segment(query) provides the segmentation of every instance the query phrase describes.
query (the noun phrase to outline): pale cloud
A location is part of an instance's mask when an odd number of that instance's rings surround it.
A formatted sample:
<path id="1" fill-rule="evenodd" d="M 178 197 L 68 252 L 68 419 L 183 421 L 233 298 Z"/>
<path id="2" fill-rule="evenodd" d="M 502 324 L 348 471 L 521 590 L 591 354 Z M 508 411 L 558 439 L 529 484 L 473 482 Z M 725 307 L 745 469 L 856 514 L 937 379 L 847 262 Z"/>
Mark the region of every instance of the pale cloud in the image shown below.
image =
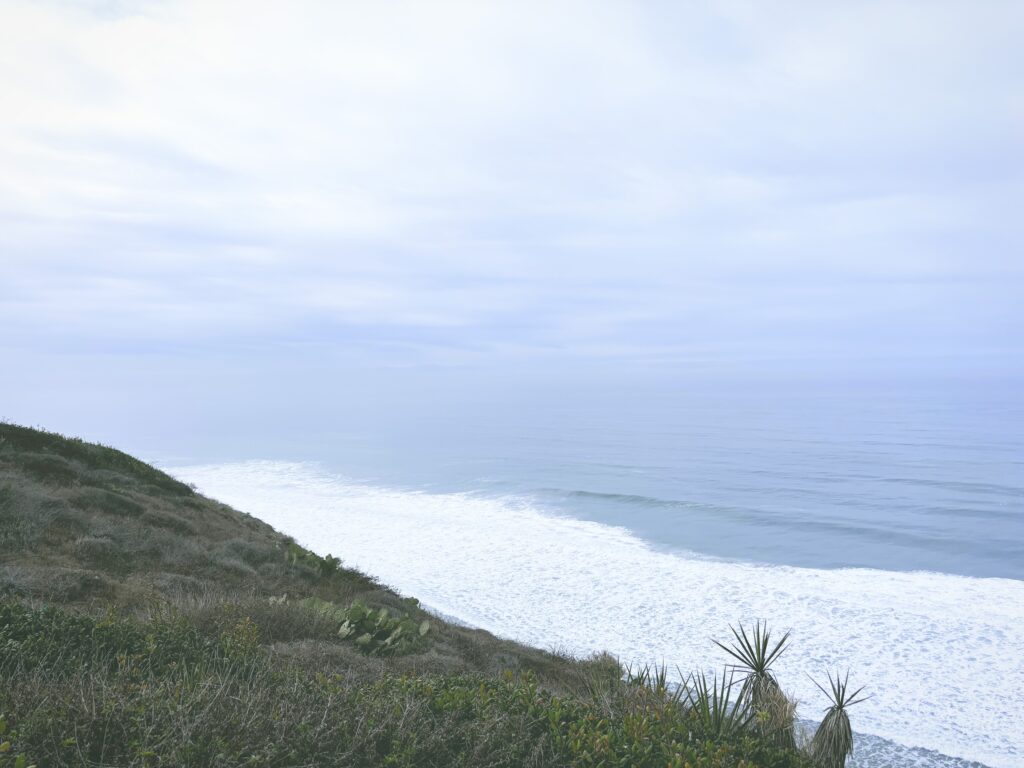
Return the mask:
<path id="1" fill-rule="evenodd" d="M 1024 237 L 1016 209 L 1024 196 L 1024 98 L 1017 84 L 1024 11 L 1018 2 L 946 2 L 637 4 L 589 2 L 533 3 L 266 3 L 185 0 L 137 3 L 0 2 L 0 316 L 9 349 L 86 347 L 137 351 L 146 345 L 327 344 L 392 365 L 423 360 L 466 363 L 560 355 L 657 360 L 815 357 L 841 344 L 839 355 L 973 355 L 980 349 L 1002 357 L 1020 356 Z"/>

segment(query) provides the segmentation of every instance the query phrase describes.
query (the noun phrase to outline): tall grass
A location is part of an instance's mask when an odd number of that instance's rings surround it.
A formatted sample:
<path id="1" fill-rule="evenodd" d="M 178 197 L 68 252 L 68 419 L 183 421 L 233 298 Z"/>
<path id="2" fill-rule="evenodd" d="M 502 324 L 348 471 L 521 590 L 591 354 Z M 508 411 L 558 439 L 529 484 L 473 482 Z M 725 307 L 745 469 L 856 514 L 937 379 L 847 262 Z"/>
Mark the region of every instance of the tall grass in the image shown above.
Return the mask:
<path id="1" fill-rule="evenodd" d="M 47 766 L 119 765 L 330 766 L 465 766 L 628 766 L 809 768 L 805 759 L 795 752 L 774 749 L 751 736 L 729 701 L 730 681 L 709 685 L 704 693 L 718 721 L 703 718 L 670 683 L 664 668 L 638 671 L 629 680 L 604 656 L 585 663 L 563 658 L 563 669 L 576 668 L 600 695 L 592 696 L 585 687 L 556 694 L 528 673 L 445 675 L 396 673 L 385 666 L 375 675 L 350 680 L 341 668 L 312 671 L 287 661 L 260 642 L 258 626 L 242 611 L 233 623 L 200 626 L 183 613 L 154 614 L 146 622 L 110 615 L 94 618 L 53 609 L 38 610 L 14 603 L 0 603 L 0 709 L 12 734 L 4 755 Z"/>

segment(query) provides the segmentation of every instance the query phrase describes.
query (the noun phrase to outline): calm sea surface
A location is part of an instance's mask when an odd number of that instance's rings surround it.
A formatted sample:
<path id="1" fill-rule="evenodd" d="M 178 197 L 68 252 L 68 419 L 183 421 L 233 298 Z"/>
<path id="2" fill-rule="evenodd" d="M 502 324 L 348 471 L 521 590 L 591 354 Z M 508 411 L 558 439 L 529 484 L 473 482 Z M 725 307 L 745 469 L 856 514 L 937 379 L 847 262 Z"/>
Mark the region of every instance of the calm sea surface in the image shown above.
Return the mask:
<path id="1" fill-rule="evenodd" d="M 507 402 L 454 404 L 379 424 L 324 424 L 321 433 L 292 437 L 295 450 L 282 456 L 265 447 L 257 458 L 302 458 L 354 479 L 394 488 L 525 496 L 552 512 L 624 527 L 657 546 L 747 561 L 829 568 L 861 567 L 1024 579 L 1024 395 L 1008 384 L 925 383 L 916 386 L 776 387 L 755 391 L 733 384 L 722 388 L 681 386 L 597 396 L 586 391 Z"/>

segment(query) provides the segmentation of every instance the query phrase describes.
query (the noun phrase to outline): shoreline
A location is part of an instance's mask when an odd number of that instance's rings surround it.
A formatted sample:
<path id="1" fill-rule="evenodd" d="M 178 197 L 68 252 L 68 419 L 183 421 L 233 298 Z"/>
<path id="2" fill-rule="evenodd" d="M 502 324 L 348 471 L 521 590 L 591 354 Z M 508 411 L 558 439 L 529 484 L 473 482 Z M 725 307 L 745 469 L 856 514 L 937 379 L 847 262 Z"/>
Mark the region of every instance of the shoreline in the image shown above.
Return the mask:
<path id="1" fill-rule="evenodd" d="M 904 734 L 944 755 L 970 754 L 990 768 L 1020 768 L 1024 763 L 1012 754 L 1010 720 L 1021 691 L 1008 688 L 993 719 L 977 720 L 977 705 L 955 710 L 946 705 L 924 722 L 902 703 L 921 700 L 934 672 L 918 651 L 922 638 L 944 632 L 952 649 L 969 649 L 976 660 L 943 684 L 952 684 L 970 702 L 975 680 L 999 660 L 991 654 L 1024 645 L 1024 634 L 1015 620 L 1024 594 L 1024 582 L 918 572 L 884 572 L 861 569 L 834 571 L 689 560 L 658 551 L 618 529 L 455 494 L 402 493 L 350 485 L 331 476 L 290 465 L 263 464 L 184 468 L 203 490 L 327 550 L 347 551 L 347 561 L 467 624 L 535 646 L 570 649 L 581 655 L 606 650 L 624 659 L 691 663 L 715 658 L 709 640 L 737 621 L 765 617 L 776 627 L 796 629 L 792 656 L 779 661 L 784 686 L 792 685 L 805 713 L 815 714 L 820 697 L 806 681 L 806 674 L 822 676 L 821 669 L 853 667 L 853 678 L 882 694 L 853 713 L 855 731 L 891 741 Z M 932 765 L 970 766 L 967 756 L 952 758 Z M 716 594 L 714 601 L 694 603 L 687 595 Z M 669 593 L 656 587 L 664 582 L 675 585 Z M 455 541 L 445 531 L 460 531 Z M 458 603 L 464 610 L 444 610 Z"/>

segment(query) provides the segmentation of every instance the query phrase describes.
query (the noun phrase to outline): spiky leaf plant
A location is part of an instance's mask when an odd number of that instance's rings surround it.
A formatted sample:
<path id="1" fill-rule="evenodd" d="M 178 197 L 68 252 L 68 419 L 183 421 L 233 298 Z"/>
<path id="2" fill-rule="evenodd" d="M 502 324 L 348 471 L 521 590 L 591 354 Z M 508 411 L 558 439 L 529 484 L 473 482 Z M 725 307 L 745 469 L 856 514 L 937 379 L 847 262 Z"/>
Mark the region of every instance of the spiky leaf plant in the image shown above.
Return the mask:
<path id="1" fill-rule="evenodd" d="M 699 674 L 691 674 L 685 685 L 688 708 L 703 729 L 705 737 L 713 739 L 725 738 L 738 735 L 749 728 L 754 718 L 754 713 L 743 698 L 733 701 L 734 675 L 733 671 L 723 672 L 720 680 L 715 672 L 710 683 L 703 672 Z"/>
<path id="2" fill-rule="evenodd" d="M 732 666 L 745 672 L 739 698 L 747 703 L 756 720 L 756 726 L 762 738 L 777 746 L 795 748 L 794 724 L 795 704 L 783 692 L 771 669 L 772 665 L 786 649 L 790 634 L 786 632 L 777 642 L 772 643 L 770 631 L 766 623 L 758 621 L 750 632 L 741 624 L 736 628 L 729 626 L 736 641 L 730 645 L 714 640 L 715 644 L 735 659 L 739 663 Z"/>
<path id="3" fill-rule="evenodd" d="M 858 697 L 863 687 L 851 693 L 848 690 L 848 671 L 841 681 L 837 671 L 834 680 L 828 672 L 829 689 L 825 688 L 816 681 L 811 680 L 830 699 L 831 704 L 812 739 L 809 751 L 811 757 L 820 768 L 844 768 L 847 756 L 853 752 L 853 737 L 847 708 L 870 697 Z"/>
<path id="4" fill-rule="evenodd" d="M 683 692 L 683 687 L 674 685 L 670 680 L 667 665 L 655 665 L 643 664 L 635 668 L 631 665 L 627 665 L 625 672 L 625 680 L 627 684 L 636 687 L 646 688 L 665 701 L 674 704 L 680 702 Z M 677 673 L 681 674 L 677 668 Z"/>

